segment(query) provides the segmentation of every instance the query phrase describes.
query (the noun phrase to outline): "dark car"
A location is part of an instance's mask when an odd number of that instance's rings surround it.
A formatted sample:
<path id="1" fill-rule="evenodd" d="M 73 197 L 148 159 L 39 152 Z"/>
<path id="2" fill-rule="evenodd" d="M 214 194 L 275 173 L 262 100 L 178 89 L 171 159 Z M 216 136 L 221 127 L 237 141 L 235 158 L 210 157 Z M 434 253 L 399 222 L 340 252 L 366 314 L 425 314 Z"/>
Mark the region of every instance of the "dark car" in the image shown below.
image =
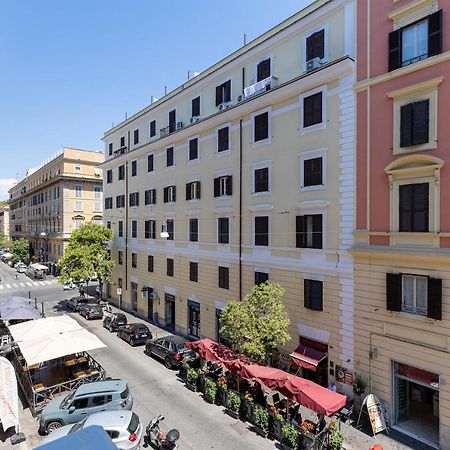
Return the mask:
<path id="1" fill-rule="evenodd" d="M 138 323 L 132 323 L 120 328 L 117 333 L 117 336 L 126 341 L 132 346 L 140 344 L 145 344 L 148 339 L 152 339 L 153 337 L 151 332 L 146 325 Z"/>
<path id="2" fill-rule="evenodd" d="M 103 310 L 101 306 L 96 304 L 88 304 L 80 310 L 80 314 L 87 319 L 102 319 L 103 317 Z"/>
<path id="3" fill-rule="evenodd" d="M 192 359 L 193 353 L 184 346 L 186 341 L 182 336 L 167 336 L 153 340 L 147 340 L 145 352 L 148 356 L 153 355 L 163 360 L 166 367 L 168 368 L 179 367 L 183 359 L 186 358 Z"/>
<path id="4" fill-rule="evenodd" d="M 103 327 L 107 328 L 110 332 L 113 332 L 126 325 L 127 325 L 127 319 L 125 315 L 121 313 L 112 313 L 103 318 Z"/>
<path id="5" fill-rule="evenodd" d="M 67 300 L 67 305 L 68 309 L 70 309 L 74 311 L 78 311 L 82 308 L 81 307 L 87 304 L 92 302 L 93 300 L 92 298 L 84 296 L 76 296 L 78 297 L 73 297 L 69 300 Z"/>

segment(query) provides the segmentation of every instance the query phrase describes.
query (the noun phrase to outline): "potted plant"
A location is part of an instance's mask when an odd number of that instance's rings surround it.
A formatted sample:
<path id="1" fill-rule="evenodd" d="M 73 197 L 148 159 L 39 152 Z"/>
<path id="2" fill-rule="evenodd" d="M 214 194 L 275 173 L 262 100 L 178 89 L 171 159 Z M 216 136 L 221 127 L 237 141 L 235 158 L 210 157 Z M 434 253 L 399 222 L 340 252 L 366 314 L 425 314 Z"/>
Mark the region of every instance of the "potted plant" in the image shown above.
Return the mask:
<path id="1" fill-rule="evenodd" d="M 298 446 L 300 434 L 298 427 L 290 423 L 285 423 L 282 428 L 282 442 L 283 450 L 296 450 Z"/>
<path id="2" fill-rule="evenodd" d="M 187 361 L 187 359 L 183 359 L 182 363 L 181 363 L 178 375 L 181 380 L 185 381 L 187 376 L 187 371 L 189 368 L 190 367 Z"/>
<path id="3" fill-rule="evenodd" d="M 198 380 L 197 382 L 198 388 L 200 392 L 204 392 L 205 385 L 206 371 L 204 368 L 200 368 L 199 370 L 198 368 Z"/>
<path id="4" fill-rule="evenodd" d="M 275 406 L 271 406 L 269 409 L 269 433 L 276 439 L 281 442 L 282 440 L 282 427 L 285 423 L 284 418 L 279 408 Z"/>
<path id="5" fill-rule="evenodd" d="M 217 390 L 217 384 L 211 379 L 206 377 L 205 381 L 204 396 L 203 396 L 206 401 L 210 403 L 214 403 L 216 398 Z"/>
<path id="6" fill-rule="evenodd" d="M 255 405 L 253 412 L 253 422 L 256 430 L 258 434 L 265 438 L 267 437 L 269 429 L 269 413 L 266 409 L 259 405 Z"/>
<path id="7" fill-rule="evenodd" d="M 345 437 L 343 433 L 339 431 L 333 430 L 335 431 L 332 431 L 329 437 L 328 444 L 328 449 L 331 450 L 341 450 L 343 445 L 344 437 Z"/>
<path id="8" fill-rule="evenodd" d="M 251 422 L 253 418 L 254 400 L 253 396 L 252 395 L 249 391 L 246 391 L 242 399 L 241 406 L 241 419 Z"/>
<path id="9" fill-rule="evenodd" d="M 228 389 L 227 378 L 224 376 L 220 376 L 217 381 L 218 397 L 218 402 L 225 406 L 226 406 L 226 401 Z"/>
<path id="10" fill-rule="evenodd" d="M 356 375 L 353 383 L 354 403 L 354 408 L 356 412 L 359 412 L 362 406 L 363 398 L 362 398 L 365 392 L 367 386 L 367 382 L 365 378 L 361 377 L 360 375 Z"/>
<path id="11" fill-rule="evenodd" d="M 241 404 L 241 398 L 237 392 L 233 391 L 229 391 L 227 397 L 226 408 L 226 412 L 232 417 L 236 419 L 239 419 L 239 412 Z"/>
<path id="12" fill-rule="evenodd" d="M 316 425 L 315 423 L 307 419 L 306 419 L 302 421 L 300 425 L 301 435 L 302 446 L 305 448 L 310 448 L 311 444 L 313 444 L 315 439 Z"/>
<path id="13" fill-rule="evenodd" d="M 197 370 L 191 367 L 190 366 L 187 370 L 186 377 L 186 385 L 191 391 L 196 392 L 197 388 L 197 383 L 199 375 L 198 374 Z"/>

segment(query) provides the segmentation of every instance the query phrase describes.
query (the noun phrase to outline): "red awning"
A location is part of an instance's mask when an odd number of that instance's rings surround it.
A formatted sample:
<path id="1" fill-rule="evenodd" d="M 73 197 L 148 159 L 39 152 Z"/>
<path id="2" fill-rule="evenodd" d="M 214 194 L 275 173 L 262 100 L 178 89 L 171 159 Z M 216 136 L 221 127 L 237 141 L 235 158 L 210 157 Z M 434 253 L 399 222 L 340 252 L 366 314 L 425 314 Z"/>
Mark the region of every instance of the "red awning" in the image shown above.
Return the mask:
<path id="1" fill-rule="evenodd" d="M 300 345 L 295 351 L 290 354 L 292 363 L 309 370 L 316 371 L 318 365 L 327 355 L 327 353 L 302 345 Z"/>

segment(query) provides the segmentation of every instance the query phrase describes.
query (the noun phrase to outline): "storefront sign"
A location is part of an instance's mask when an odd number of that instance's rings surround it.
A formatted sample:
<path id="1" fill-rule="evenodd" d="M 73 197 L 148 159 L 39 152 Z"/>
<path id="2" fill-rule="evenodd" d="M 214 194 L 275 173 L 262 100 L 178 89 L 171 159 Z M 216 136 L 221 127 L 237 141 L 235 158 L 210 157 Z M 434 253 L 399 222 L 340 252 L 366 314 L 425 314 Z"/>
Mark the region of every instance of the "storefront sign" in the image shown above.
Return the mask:
<path id="1" fill-rule="evenodd" d="M 374 394 L 370 394 L 366 397 L 365 401 L 370 421 L 373 433 L 376 434 L 386 429 L 386 424 L 383 410 L 379 400 Z"/>

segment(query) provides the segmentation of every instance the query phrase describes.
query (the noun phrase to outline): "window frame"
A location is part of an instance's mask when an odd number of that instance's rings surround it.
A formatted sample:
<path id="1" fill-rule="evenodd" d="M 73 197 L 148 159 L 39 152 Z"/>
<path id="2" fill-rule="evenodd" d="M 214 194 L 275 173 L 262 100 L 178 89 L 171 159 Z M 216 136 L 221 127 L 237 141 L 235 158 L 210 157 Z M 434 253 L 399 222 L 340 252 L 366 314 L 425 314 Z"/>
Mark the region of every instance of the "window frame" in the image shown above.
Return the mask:
<path id="1" fill-rule="evenodd" d="M 189 261 L 189 280 L 192 282 L 198 282 L 198 262 L 196 261 Z M 192 269 L 195 267 L 195 270 Z"/>
<path id="2" fill-rule="evenodd" d="M 147 173 L 154 173 L 155 171 L 155 157 L 154 153 L 151 153 L 147 155 Z M 149 170 L 150 166 L 151 166 L 151 170 Z M 151 164 L 150 163 L 151 160 Z"/>
<path id="3" fill-rule="evenodd" d="M 306 68 L 307 60 L 307 38 L 311 36 L 315 33 L 320 32 L 323 28 L 324 32 L 324 56 L 322 59 L 322 64 L 325 64 L 329 59 L 329 22 L 324 22 L 309 30 L 302 35 L 302 47 L 303 57 L 301 58 L 302 62 L 302 66 L 303 72 L 306 72 L 307 66 Z"/>
<path id="4" fill-rule="evenodd" d="M 300 191 L 322 190 L 327 188 L 326 170 L 327 162 L 327 148 L 321 148 L 319 149 L 311 150 L 304 152 L 299 153 L 300 167 Z M 317 158 L 322 158 L 322 184 L 315 185 L 305 186 L 305 162 Z"/>
<path id="5" fill-rule="evenodd" d="M 174 258 L 166 258 L 166 275 L 170 277 L 174 277 Z"/>
<path id="6" fill-rule="evenodd" d="M 154 271 L 154 255 L 147 255 L 147 272 L 153 273 Z"/>
<path id="7" fill-rule="evenodd" d="M 299 95 L 300 113 L 300 133 L 301 135 L 326 129 L 327 119 L 327 87 L 325 84 L 314 89 L 307 91 Z M 304 127 L 304 100 L 309 97 L 310 97 L 319 93 L 323 94 L 322 95 L 322 120 L 321 122 Z"/>
<path id="8" fill-rule="evenodd" d="M 216 154 L 218 157 L 221 156 L 228 155 L 231 153 L 232 149 L 231 143 L 231 139 L 232 133 L 231 135 L 232 128 L 231 123 L 226 123 L 216 128 Z M 219 132 L 227 127 L 228 131 L 228 148 L 224 150 L 219 150 L 220 141 L 219 136 Z"/>
<path id="9" fill-rule="evenodd" d="M 229 270 L 229 266 L 227 265 L 219 265 L 218 268 L 218 286 L 219 288 L 229 290 L 229 281 L 230 277 Z"/>
<path id="10" fill-rule="evenodd" d="M 252 129 L 252 148 L 256 148 L 260 146 L 272 144 L 272 107 L 267 108 L 251 113 Z M 262 115 L 267 113 L 267 121 L 268 119 L 267 128 L 267 137 L 263 139 L 256 140 L 256 135 L 255 137 L 256 129 L 256 118 Z"/>
<path id="11" fill-rule="evenodd" d="M 175 155 L 175 146 L 169 146 L 165 148 L 165 158 L 166 162 L 165 167 L 168 168 L 172 168 L 176 166 Z M 171 160 L 172 158 L 172 162 L 169 166 L 169 154 L 170 149 L 172 153 Z"/>
<path id="12" fill-rule="evenodd" d="M 138 265 L 137 261 L 138 259 L 137 253 L 136 252 L 132 252 L 131 255 L 131 267 L 136 269 Z"/>
<path id="13" fill-rule="evenodd" d="M 267 213 L 259 213 L 257 214 L 253 214 L 252 221 L 252 241 L 253 247 L 258 248 L 270 248 L 272 243 L 271 242 L 271 215 Z M 257 219 L 259 219 L 260 218 L 267 218 L 267 244 L 257 244 L 256 225 Z M 265 232 L 264 235 L 266 234 Z"/>
<path id="14" fill-rule="evenodd" d="M 256 197 L 260 196 L 271 195 L 272 193 L 272 160 L 267 160 L 263 161 L 260 161 L 251 165 L 251 193 L 252 197 Z M 256 171 L 263 169 L 267 169 L 267 191 L 256 191 Z"/>
<path id="15" fill-rule="evenodd" d="M 137 169 L 138 163 L 138 161 L 136 160 L 132 160 L 131 163 L 131 177 L 133 177 L 137 176 L 138 172 L 138 167 Z"/>
<path id="16" fill-rule="evenodd" d="M 199 243 L 199 230 L 200 222 L 198 217 L 189 217 L 188 222 L 188 242 L 192 244 L 192 243 L 197 244 Z M 192 224 L 196 223 L 196 230 L 192 228 Z"/>
<path id="17" fill-rule="evenodd" d="M 188 154 L 188 159 L 187 157 L 188 164 L 191 164 L 199 161 L 200 159 L 200 135 L 196 135 L 190 137 L 187 142 Z M 194 142 L 192 141 L 197 141 L 196 147 L 197 145 L 196 152 L 196 156 L 195 158 L 191 158 L 191 142 Z"/>
<path id="18" fill-rule="evenodd" d="M 156 137 L 157 133 L 157 120 L 155 119 L 153 119 L 149 121 L 149 139 Z M 154 132 L 152 135 L 152 127 L 153 129 L 152 124 L 154 124 Z"/>
<path id="19" fill-rule="evenodd" d="M 220 104 L 225 103 L 231 103 L 233 98 L 233 85 L 232 78 L 230 77 L 225 79 L 221 82 L 215 86 L 215 107 L 219 107 Z M 230 88 L 229 90 L 230 94 L 230 98 L 226 100 L 224 100 L 224 96 L 225 90 L 224 85 L 228 83 L 229 82 L 230 84 Z M 221 97 L 221 101 L 217 101 L 219 100 L 217 96 L 217 88 L 220 88 L 218 87 L 222 87 Z"/>
<path id="20" fill-rule="evenodd" d="M 220 216 L 222 217 L 217 217 L 217 243 L 221 245 L 230 245 L 231 241 L 231 223 L 230 216 Z M 226 235 L 226 242 L 222 242 L 221 238 L 226 234 L 222 233 L 221 232 L 220 225 L 222 220 L 225 220 L 226 218 L 228 225 L 228 231 Z"/>
<path id="21" fill-rule="evenodd" d="M 323 280 L 316 279 L 315 278 L 304 278 L 304 307 L 312 311 L 324 311 L 323 307 L 324 299 L 323 295 L 324 291 Z M 313 297 L 313 292 L 315 286 L 318 290 L 320 287 L 320 299 Z M 315 301 L 321 302 L 318 304 L 313 302 Z"/>
<path id="22" fill-rule="evenodd" d="M 139 128 L 133 130 L 133 145 L 139 145 L 140 141 L 140 132 Z"/>
<path id="23" fill-rule="evenodd" d="M 131 222 L 131 231 L 130 235 L 132 239 L 137 239 L 138 237 L 138 220 L 136 219 L 132 219 Z"/>

